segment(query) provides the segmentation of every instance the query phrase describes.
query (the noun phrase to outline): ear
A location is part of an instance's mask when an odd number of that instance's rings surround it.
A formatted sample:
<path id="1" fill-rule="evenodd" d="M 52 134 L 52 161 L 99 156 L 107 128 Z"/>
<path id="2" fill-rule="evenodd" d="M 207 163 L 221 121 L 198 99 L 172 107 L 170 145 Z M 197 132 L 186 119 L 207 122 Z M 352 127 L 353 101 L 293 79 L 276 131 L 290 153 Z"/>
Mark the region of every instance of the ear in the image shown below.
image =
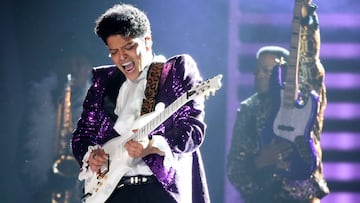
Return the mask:
<path id="1" fill-rule="evenodd" d="M 153 44 L 152 39 L 150 36 L 146 36 L 148 37 L 145 37 L 145 44 L 146 50 L 151 50 L 152 48 L 152 42 Z"/>

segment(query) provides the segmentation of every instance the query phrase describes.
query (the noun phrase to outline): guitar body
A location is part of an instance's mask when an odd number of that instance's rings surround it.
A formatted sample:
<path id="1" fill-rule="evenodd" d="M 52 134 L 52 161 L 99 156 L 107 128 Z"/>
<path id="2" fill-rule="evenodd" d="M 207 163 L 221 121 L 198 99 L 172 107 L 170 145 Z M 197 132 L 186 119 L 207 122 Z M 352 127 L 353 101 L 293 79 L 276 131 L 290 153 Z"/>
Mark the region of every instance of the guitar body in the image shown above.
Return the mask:
<path id="1" fill-rule="evenodd" d="M 273 138 L 290 143 L 294 149 L 287 159 L 288 165 L 287 169 L 274 169 L 276 173 L 281 175 L 290 179 L 304 179 L 309 177 L 314 171 L 316 167 L 317 154 L 316 153 L 314 144 L 311 138 L 311 131 L 316 119 L 316 115 L 318 106 L 318 96 L 313 90 L 305 104 L 302 100 L 300 92 L 298 95 L 298 99 L 293 101 L 293 105 L 289 107 L 282 105 L 284 100 L 284 89 L 286 85 L 281 80 L 281 73 L 284 68 L 275 66 L 273 73 L 276 77 L 272 77 L 273 85 L 275 79 L 277 82 L 277 88 L 270 87 L 275 90 L 272 93 L 274 103 L 273 104 L 272 115 L 270 115 L 270 120 L 273 121 L 272 125 L 268 128 L 267 132 L 272 132 L 271 138 Z"/>
<path id="2" fill-rule="evenodd" d="M 301 104 L 300 99 L 294 102 L 295 104 L 293 108 L 286 108 L 280 105 L 280 107 L 275 118 L 273 125 L 273 130 L 276 135 L 285 139 L 289 140 L 290 142 L 294 142 L 300 136 L 306 135 L 304 136 L 310 139 L 309 135 L 311 127 L 314 123 L 315 115 L 316 117 L 317 101 L 317 96 L 312 94 L 311 98 L 305 104 Z M 283 94 L 283 90 L 281 90 L 280 97 L 282 102 Z"/>
<path id="3" fill-rule="evenodd" d="M 108 160 L 106 173 L 102 177 L 94 173 L 91 177 L 85 180 L 84 187 L 84 194 L 91 194 L 84 198 L 84 202 L 89 203 L 98 203 L 105 202 L 110 196 L 115 189 L 120 180 L 133 166 L 134 158 L 130 157 L 124 146 L 126 142 L 132 139 L 139 141 L 139 139 L 145 140 L 143 143 L 146 147 L 148 143 L 148 137 L 136 137 L 131 131 L 127 135 L 119 136 L 112 139 L 105 143 L 102 148 L 108 156 Z M 134 122 L 131 129 L 141 129 L 144 125 L 148 123 L 163 111 L 164 107 L 164 103 L 159 103 L 156 107 L 155 111 L 142 116 Z"/>
<path id="4" fill-rule="evenodd" d="M 129 164 L 131 159 L 124 148 L 124 144 L 125 140 L 121 137 L 116 137 L 108 141 L 103 147 L 106 153 L 109 154 L 109 161 L 108 166 L 109 171 L 102 177 L 101 177 L 94 173 L 90 178 L 85 179 L 84 186 L 84 190 L 85 198 L 83 198 L 83 202 L 90 203 L 102 203 L 106 201 L 110 196 L 116 187 L 123 175 L 131 169 Z"/>

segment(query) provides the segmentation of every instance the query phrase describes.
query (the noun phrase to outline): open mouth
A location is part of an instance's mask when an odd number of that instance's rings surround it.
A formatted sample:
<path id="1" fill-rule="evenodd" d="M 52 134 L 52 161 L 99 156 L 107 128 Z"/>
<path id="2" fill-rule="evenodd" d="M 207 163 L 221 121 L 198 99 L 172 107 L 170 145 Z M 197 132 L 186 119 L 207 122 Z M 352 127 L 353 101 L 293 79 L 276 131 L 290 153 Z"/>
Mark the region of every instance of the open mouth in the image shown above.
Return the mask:
<path id="1" fill-rule="evenodd" d="M 135 69 L 134 63 L 132 62 L 127 62 L 129 63 L 122 64 L 123 69 L 127 72 L 130 73 L 134 71 Z"/>

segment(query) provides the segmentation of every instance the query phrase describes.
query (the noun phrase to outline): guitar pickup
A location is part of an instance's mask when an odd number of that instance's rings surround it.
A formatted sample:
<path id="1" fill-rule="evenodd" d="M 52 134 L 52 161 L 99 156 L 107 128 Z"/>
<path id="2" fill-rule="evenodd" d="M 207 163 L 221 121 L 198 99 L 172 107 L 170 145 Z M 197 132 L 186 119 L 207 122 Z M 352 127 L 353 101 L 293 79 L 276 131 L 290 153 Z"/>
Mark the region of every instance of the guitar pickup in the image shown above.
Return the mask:
<path id="1" fill-rule="evenodd" d="M 282 125 L 279 125 L 278 128 L 279 130 L 291 132 L 294 131 L 294 127 Z"/>

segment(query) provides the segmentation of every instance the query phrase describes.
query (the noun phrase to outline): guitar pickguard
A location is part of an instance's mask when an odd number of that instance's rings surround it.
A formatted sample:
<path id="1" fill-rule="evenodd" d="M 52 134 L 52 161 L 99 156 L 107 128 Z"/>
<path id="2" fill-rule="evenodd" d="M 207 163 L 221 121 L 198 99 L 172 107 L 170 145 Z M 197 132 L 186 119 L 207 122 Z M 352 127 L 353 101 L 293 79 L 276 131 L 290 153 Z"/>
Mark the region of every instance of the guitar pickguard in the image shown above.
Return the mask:
<path id="1" fill-rule="evenodd" d="M 302 105 L 294 101 L 295 105 L 291 108 L 280 107 L 277 113 L 273 123 L 273 131 L 275 136 L 279 137 L 288 141 L 292 143 L 295 149 L 291 155 L 290 155 L 288 160 L 290 164 L 288 171 L 279 171 L 284 176 L 294 179 L 304 179 L 310 176 L 316 167 L 317 153 L 316 155 L 315 147 L 313 141 L 311 137 L 311 130 L 314 124 L 316 117 L 317 107 L 317 103 L 318 99 L 317 95 L 313 92 L 306 103 Z M 282 91 L 281 93 L 281 99 L 282 97 Z"/>
<path id="2" fill-rule="evenodd" d="M 280 108 L 275 118 L 273 125 L 273 129 L 274 133 L 278 136 L 286 139 L 292 142 L 299 136 L 303 136 L 305 131 L 310 131 L 308 130 L 310 124 L 313 123 L 312 120 L 313 111 L 315 111 L 313 102 L 317 102 L 310 99 L 305 105 L 301 106 L 295 106 L 291 108 L 286 108 L 280 107 Z M 281 94 L 281 101 L 284 95 Z"/>

